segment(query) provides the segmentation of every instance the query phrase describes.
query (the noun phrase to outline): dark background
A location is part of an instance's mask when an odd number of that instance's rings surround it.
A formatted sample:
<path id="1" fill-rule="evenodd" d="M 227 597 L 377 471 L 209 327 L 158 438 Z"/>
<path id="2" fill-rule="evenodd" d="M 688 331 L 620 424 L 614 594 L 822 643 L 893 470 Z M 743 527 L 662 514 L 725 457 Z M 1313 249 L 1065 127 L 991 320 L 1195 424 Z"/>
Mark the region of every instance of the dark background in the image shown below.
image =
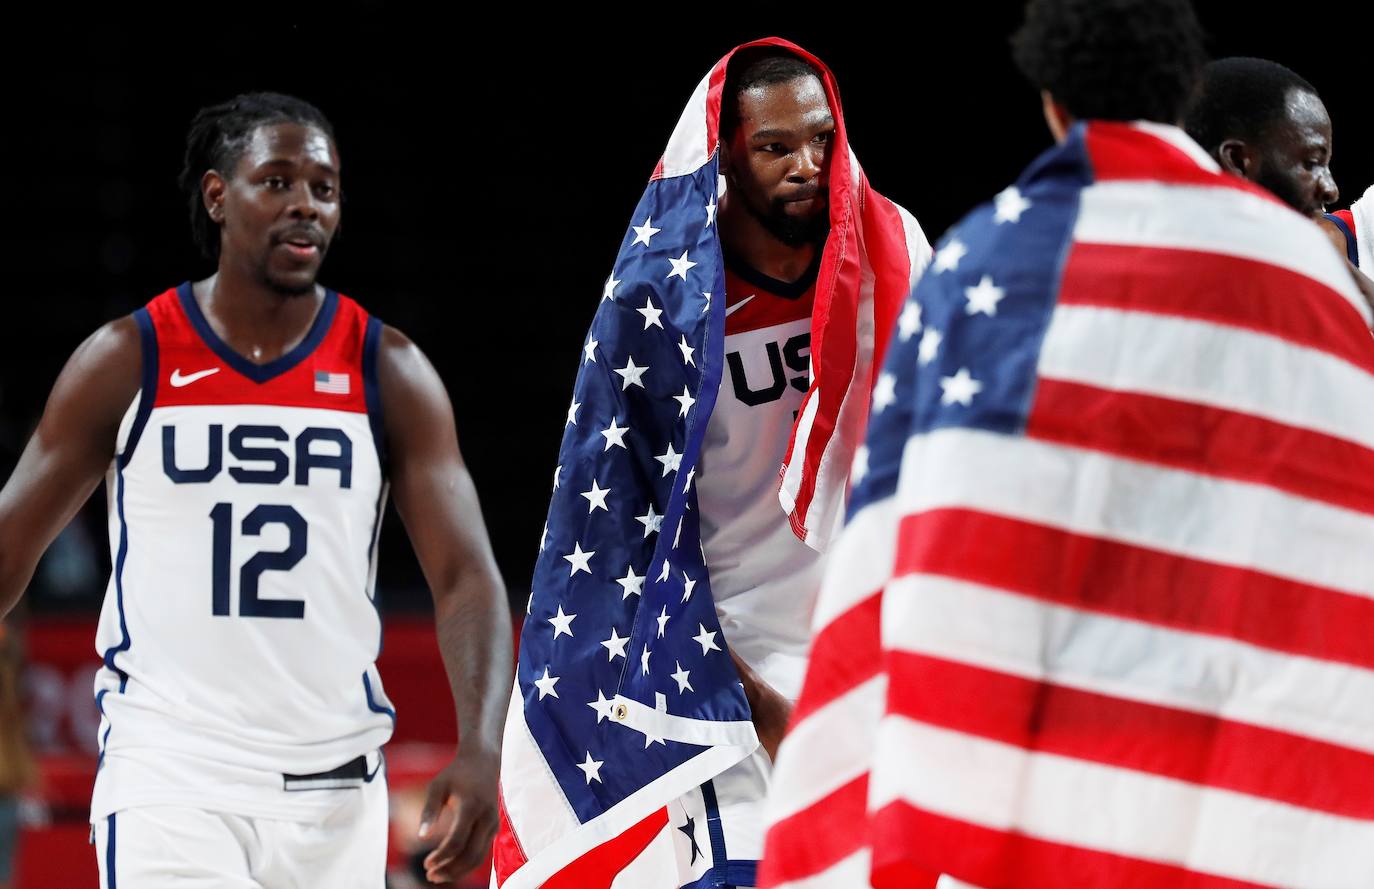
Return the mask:
<path id="1" fill-rule="evenodd" d="M 827 61 L 839 80 L 852 144 L 876 188 L 912 211 L 932 241 L 967 210 L 999 191 L 1049 142 L 1035 93 L 1014 71 L 1006 44 L 1020 17 L 1018 2 L 991 2 L 941 12 L 882 12 L 853 3 L 821 8 L 767 4 L 659 12 L 636 5 L 596 6 L 557 18 L 515 3 L 433 18 L 372 4 L 238 8 L 220 4 L 214 23 L 164 18 L 12 30 L 5 73 L 7 136 L 0 145 L 5 317 L 0 345 L 0 476 L 7 476 L 67 355 L 99 324 L 133 310 L 166 287 L 210 271 L 191 246 L 184 200 L 175 187 L 186 125 L 197 108 L 246 90 L 271 89 L 299 94 L 319 105 L 334 122 L 344 163 L 345 222 L 321 278 L 412 336 L 435 362 L 453 398 L 462 446 L 481 493 L 487 524 L 514 602 L 526 596 L 565 413 L 585 331 L 631 211 L 694 85 L 730 46 L 771 32 L 793 39 Z M 1374 181 L 1374 133 L 1367 124 L 1370 99 L 1348 60 L 1362 52 L 1366 24 L 1310 5 L 1267 14 L 1245 4 L 1200 3 L 1212 55 L 1250 54 L 1281 60 L 1315 83 L 1335 124 L 1335 172 L 1345 206 Z M 108 566 L 101 495 L 47 557 L 29 597 L 35 612 L 98 608 Z M 428 596 L 395 514 L 384 525 L 380 589 L 388 609 L 425 608 Z"/>

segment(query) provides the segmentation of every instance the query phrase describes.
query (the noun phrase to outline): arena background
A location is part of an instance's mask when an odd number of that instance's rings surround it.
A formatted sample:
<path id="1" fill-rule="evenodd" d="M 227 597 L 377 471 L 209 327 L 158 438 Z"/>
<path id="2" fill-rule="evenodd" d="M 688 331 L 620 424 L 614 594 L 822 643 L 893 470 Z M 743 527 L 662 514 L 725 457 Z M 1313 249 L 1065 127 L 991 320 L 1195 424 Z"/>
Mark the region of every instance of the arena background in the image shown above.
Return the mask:
<path id="1" fill-rule="evenodd" d="M 790 38 L 826 60 L 838 76 L 852 144 L 876 189 L 912 210 L 932 241 L 977 202 L 990 198 L 1050 142 L 1035 93 L 1015 72 L 1006 43 L 1020 18 L 1020 3 L 998 2 L 934 14 L 921 3 L 897 18 L 852 4 L 835 13 L 799 5 L 746 4 L 697 12 L 605 6 L 550 17 L 525 7 L 432 17 L 379 3 L 243 12 L 225 6 L 218 22 L 124 19 L 74 30 L 68 23 L 9 34 L 42 64 L 5 60 L 8 138 L 0 141 L 0 190 L 9 221 L 3 245 L 7 318 L 0 331 L 0 474 L 8 476 L 66 356 L 99 324 L 133 310 L 166 287 L 209 272 L 190 242 L 185 203 L 175 186 L 186 125 L 197 107 L 255 88 L 292 92 L 317 103 L 334 122 L 344 165 L 345 221 L 321 277 L 415 339 L 436 364 L 453 398 L 460 436 L 517 618 L 523 610 L 571 386 L 585 331 L 630 214 L 693 86 L 721 54 L 737 43 L 772 32 Z M 90 641 L 108 570 L 103 497 L 99 493 L 46 557 L 26 599 L 34 737 L 44 755 L 46 783 L 29 807 L 19 889 L 95 885 L 82 825 L 93 762 L 89 680 L 96 658 Z M 1374 131 L 1367 124 L 1368 92 L 1357 87 L 1341 37 L 1359 48 L 1360 23 L 1248 17 L 1242 3 L 1199 3 L 1213 55 L 1259 55 L 1288 64 L 1318 87 L 1335 122 L 1335 173 L 1344 207 L 1374 181 Z M 394 512 L 384 524 L 379 592 L 390 626 L 382 669 L 401 712 L 395 753 L 392 770 L 413 784 L 441 757 L 454 732 L 427 615 L 429 596 Z"/>

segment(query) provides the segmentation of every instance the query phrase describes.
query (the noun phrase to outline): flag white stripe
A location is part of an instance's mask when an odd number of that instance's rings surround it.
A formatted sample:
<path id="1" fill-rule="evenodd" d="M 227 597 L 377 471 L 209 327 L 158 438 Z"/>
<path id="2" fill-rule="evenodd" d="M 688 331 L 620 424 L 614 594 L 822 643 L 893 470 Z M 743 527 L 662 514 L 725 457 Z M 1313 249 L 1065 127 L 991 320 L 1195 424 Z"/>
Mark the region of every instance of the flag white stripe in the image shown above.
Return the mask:
<path id="1" fill-rule="evenodd" d="M 1275 202 L 1244 191 L 1205 186 L 1189 186 L 1134 180 L 1097 183 L 1083 190 L 1072 239 L 1078 242 L 1179 249 L 1227 255 L 1281 267 L 1312 279 L 1341 294 L 1368 320 L 1370 314 L 1345 264 L 1316 223 L 1294 224 L 1294 211 Z M 1224 213 L 1227 223 L 1219 227 L 1215 223 L 1219 213 Z M 1170 213 L 1159 212 L 1161 206 L 1169 207 Z"/>
<path id="2" fill-rule="evenodd" d="M 880 591 L 892 573 L 895 555 L 897 505 L 895 498 L 889 497 L 868 505 L 852 517 L 846 533 L 839 538 L 827 561 L 825 577 L 812 618 L 812 637 L 863 600 Z"/>
<path id="3" fill-rule="evenodd" d="M 578 828 L 580 824 L 534 740 L 523 717 L 523 698 L 520 693 L 517 678 L 509 706 L 503 734 L 502 753 L 502 772 L 505 777 L 501 789 L 511 827 L 523 847 L 539 849 Z"/>
<path id="4" fill-rule="evenodd" d="M 1341 359 L 1272 336 L 1191 319 L 1093 306 L 1066 305 L 1056 308 L 1042 347 L 1038 371 L 1040 376 L 1118 390 L 1137 391 L 1240 412 L 1353 441 L 1374 449 L 1374 411 L 1353 414 L 1348 408 L 1352 400 L 1374 405 L 1374 377 Z M 1179 361 L 1179 354 L 1193 356 L 1191 361 Z"/>
<path id="5" fill-rule="evenodd" d="M 1374 517 L 1294 496 L 1261 485 L 1226 480 L 1095 452 L 973 429 L 947 427 L 910 438 L 904 448 L 898 502 L 905 515 L 943 507 L 969 508 L 1208 561 L 1247 568 L 1367 597 L 1374 597 Z M 965 466 L 962 472 L 947 472 L 949 466 Z"/>
<path id="6" fill-rule="evenodd" d="M 707 152 L 707 117 L 706 108 L 711 76 L 709 72 L 699 83 L 687 103 L 669 141 L 662 158 L 662 176 L 668 178 L 690 174 L 701 168 L 709 159 Z M 705 211 L 703 206 L 703 223 Z"/>
<path id="7" fill-rule="evenodd" d="M 891 716 L 881 724 L 870 794 L 874 811 L 897 799 L 917 807 L 998 830 L 1014 829 L 1038 838 L 1140 859 L 1177 864 L 1205 873 L 1296 889 L 1349 889 L 1370 884 L 1374 872 L 1374 823 L 1310 811 L 1273 801 L 1142 773 L 1020 748 Z"/>
<path id="8" fill-rule="evenodd" d="M 793 727 L 782 743 L 772 777 L 767 812 L 767 823 L 776 823 L 803 810 L 867 772 L 870 764 L 874 730 L 884 711 L 887 678 L 879 674 L 830 702 Z"/>
<path id="9" fill-rule="evenodd" d="M 778 884 L 776 889 L 859 889 L 870 886 L 871 853 L 866 847 L 823 871 L 799 880 Z"/>
<path id="10" fill-rule="evenodd" d="M 529 861 L 513 873 L 503 885 L 503 889 L 536 889 L 557 872 L 587 851 L 621 834 L 671 801 L 724 771 L 752 753 L 741 748 L 724 746 L 708 748 L 682 765 L 645 785 L 595 819 L 543 846 L 527 843 L 517 829 L 516 834 L 524 848 L 533 852 Z M 533 809 L 531 816 L 536 817 L 543 813 Z M 503 755 L 503 774 L 507 774 Z"/>
<path id="11" fill-rule="evenodd" d="M 883 649 L 917 653 L 1118 698 L 1208 714 L 1374 752 L 1374 671 L 1274 651 L 1232 640 L 1053 605 L 1031 598 L 949 578 L 917 575 L 891 581 L 884 597 L 882 621 Z"/>

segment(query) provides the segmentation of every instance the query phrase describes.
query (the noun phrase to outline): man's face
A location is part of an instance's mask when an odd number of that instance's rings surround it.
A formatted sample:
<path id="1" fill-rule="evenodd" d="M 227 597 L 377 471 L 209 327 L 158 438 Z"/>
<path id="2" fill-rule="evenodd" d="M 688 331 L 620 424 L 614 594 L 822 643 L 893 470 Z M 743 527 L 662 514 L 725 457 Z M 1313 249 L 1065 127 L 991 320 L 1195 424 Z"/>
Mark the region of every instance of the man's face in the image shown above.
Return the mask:
<path id="1" fill-rule="evenodd" d="M 282 294 L 295 295 L 312 292 L 318 271 L 340 220 L 339 158 L 328 136 L 316 127 L 286 123 L 258 126 L 232 172 L 222 180 L 222 189 L 206 187 L 213 206 L 218 194 L 221 229 L 221 261 L 240 264 L 265 285 Z M 218 174 L 207 173 L 207 185 Z"/>
<path id="2" fill-rule="evenodd" d="M 1325 107 L 1317 96 L 1305 90 L 1291 90 L 1287 97 L 1283 116 L 1270 126 L 1258 148 L 1259 162 L 1249 177 L 1298 211 L 1309 216 L 1322 213 L 1327 205 L 1335 202 L 1340 195 L 1329 170 L 1332 148 L 1332 126 Z"/>
<path id="3" fill-rule="evenodd" d="M 725 173 L 729 187 L 742 206 L 779 240 L 794 247 L 821 238 L 828 227 L 827 156 L 835 125 L 821 81 L 813 76 L 803 76 L 787 82 L 751 87 L 739 95 L 739 124 L 726 151 Z"/>

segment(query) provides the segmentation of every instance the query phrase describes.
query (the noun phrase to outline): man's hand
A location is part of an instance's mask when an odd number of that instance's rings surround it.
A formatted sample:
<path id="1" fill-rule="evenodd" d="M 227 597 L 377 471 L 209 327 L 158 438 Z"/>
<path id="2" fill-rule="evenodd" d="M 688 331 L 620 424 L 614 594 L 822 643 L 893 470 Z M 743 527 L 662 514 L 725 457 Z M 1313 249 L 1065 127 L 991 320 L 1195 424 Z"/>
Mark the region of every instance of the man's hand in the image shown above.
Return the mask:
<path id="1" fill-rule="evenodd" d="M 768 684 L 731 649 L 731 656 L 739 674 L 751 711 L 751 717 L 762 745 L 770 759 L 775 759 L 778 747 L 787 729 L 792 710 L 792 704 Z"/>
<path id="2" fill-rule="evenodd" d="M 465 755 L 461 752 L 430 782 L 419 830 L 420 838 L 428 838 L 449 800 L 453 802 L 453 818 L 441 842 L 425 859 L 426 876 L 433 883 L 450 884 L 481 864 L 491 847 L 498 825 L 498 797 L 499 755 Z"/>

